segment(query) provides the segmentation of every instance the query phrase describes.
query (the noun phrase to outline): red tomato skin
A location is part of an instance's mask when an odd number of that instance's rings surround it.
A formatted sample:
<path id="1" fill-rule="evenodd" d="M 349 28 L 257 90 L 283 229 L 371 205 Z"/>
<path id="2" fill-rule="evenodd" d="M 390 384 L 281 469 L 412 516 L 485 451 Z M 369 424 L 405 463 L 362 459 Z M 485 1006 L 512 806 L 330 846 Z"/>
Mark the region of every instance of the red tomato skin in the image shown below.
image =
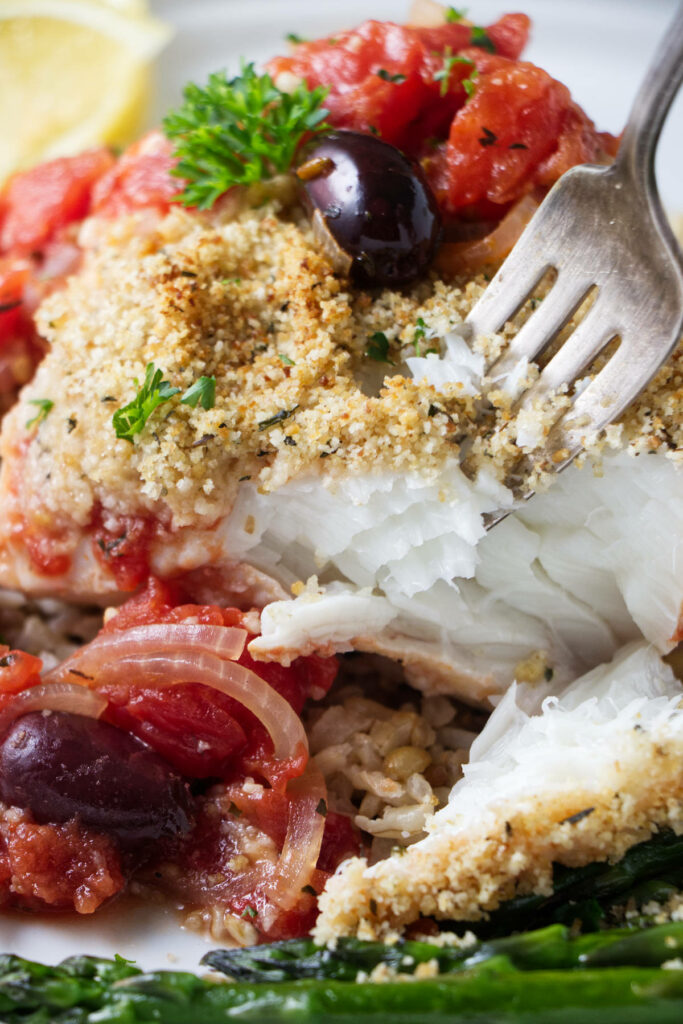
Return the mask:
<path id="1" fill-rule="evenodd" d="M 27 255 L 38 252 L 65 227 L 84 218 L 89 213 L 94 184 L 114 163 L 114 157 L 108 149 L 99 148 L 87 151 L 77 156 L 56 159 L 11 177 L 0 194 L 0 252 Z"/>
<path id="2" fill-rule="evenodd" d="M 443 95 L 442 81 L 433 76 L 443 69 L 443 56 L 456 54 L 471 44 L 472 26 L 463 22 L 448 23 L 435 28 L 403 26 L 389 22 L 367 21 L 351 31 L 339 33 L 333 40 L 323 39 L 297 45 L 292 56 L 276 58 L 267 65 L 273 76 L 287 72 L 305 80 L 310 87 L 323 85 L 331 88 L 324 105 L 330 110 L 330 121 L 337 127 L 378 133 L 387 141 L 412 154 L 417 152 L 426 138 L 447 133 L 449 120 L 466 99 L 463 90 Z M 507 15 L 485 30 L 489 37 L 505 56 L 517 57 L 527 39 L 529 22 L 525 15 Z M 468 72 L 455 65 L 453 72 L 455 79 L 465 78 Z"/>
<path id="3" fill-rule="evenodd" d="M 161 213 L 167 212 L 173 199 L 181 189 L 183 183 L 171 174 L 176 161 L 173 157 L 171 144 L 160 131 L 152 131 L 126 150 L 112 168 L 98 182 L 93 193 L 93 212 L 97 215 L 114 218 L 146 208 L 155 208 Z"/>
<path id="4" fill-rule="evenodd" d="M 153 537 L 156 532 L 156 525 L 152 520 L 136 515 L 119 515 L 106 522 L 102 509 L 98 508 L 95 513 L 91 527 L 94 552 L 98 561 L 114 578 L 120 591 L 133 591 L 145 581 L 149 574 L 149 548 Z"/>
<path id="5" fill-rule="evenodd" d="M 3 698 L 12 696 L 40 682 L 40 673 L 42 669 L 42 660 L 20 650 L 12 650 L 6 645 L 0 645 L 0 705 L 4 705 Z"/>
<path id="6" fill-rule="evenodd" d="M 486 28 L 487 34 L 495 46 L 495 50 L 498 55 L 514 60 L 518 59 L 526 46 L 529 38 L 531 21 L 527 15 L 522 13 L 510 13 L 503 16 Z"/>
<path id="7" fill-rule="evenodd" d="M 184 775 L 195 778 L 218 778 L 229 780 L 249 774 L 264 778 L 276 789 L 283 790 L 288 780 L 301 774 L 305 767 L 306 757 L 303 751 L 284 762 L 273 759 L 271 741 L 258 719 L 230 697 L 199 684 L 188 683 L 160 692 L 155 688 L 142 686 L 124 690 L 119 687 L 101 687 L 112 703 L 108 713 L 111 722 L 127 729 L 146 741 Z M 102 632 L 111 633 L 149 623 L 176 623 L 189 620 L 208 624 L 243 627 L 243 615 L 238 609 L 224 609 L 214 605 L 176 604 L 183 599 L 182 585 L 150 577 L 144 590 L 128 600 L 108 622 Z M 322 697 L 332 684 L 338 669 L 337 658 L 324 658 L 314 655 L 297 659 L 288 667 L 275 663 L 255 662 L 245 648 L 237 663 L 255 672 L 284 697 L 299 715 L 308 696 Z M 198 736 L 207 744 L 201 751 L 196 748 Z"/>
<path id="8" fill-rule="evenodd" d="M 478 77 L 473 97 L 454 116 L 447 143 L 425 157 L 422 163 L 441 206 L 449 214 L 458 214 L 477 204 L 494 204 L 500 207 L 515 201 L 538 185 L 548 187 L 571 165 L 599 158 L 605 147 L 605 138 L 596 132 L 592 122 L 572 101 L 568 89 L 541 69 L 527 62 L 515 62 L 472 49 L 465 53 L 477 65 Z"/>

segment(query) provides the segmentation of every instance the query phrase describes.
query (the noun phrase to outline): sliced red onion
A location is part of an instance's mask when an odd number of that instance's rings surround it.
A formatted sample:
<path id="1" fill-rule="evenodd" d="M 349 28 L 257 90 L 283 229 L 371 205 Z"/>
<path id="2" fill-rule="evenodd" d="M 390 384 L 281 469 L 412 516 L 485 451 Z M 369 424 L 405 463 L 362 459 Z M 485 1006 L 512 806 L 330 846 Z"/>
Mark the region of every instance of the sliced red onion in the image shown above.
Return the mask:
<path id="1" fill-rule="evenodd" d="M 59 667 L 74 667 L 92 652 L 114 651 L 117 659 L 129 653 L 138 654 L 142 645 L 153 645 L 155 650 L 161 650 L 167 653 L 175 649 L 184 650 L 189 648 L 203 650 L 229 660 L 236 660 L 242 654 L 248 633 L 242 628 L 200 624 L 169 623 L 138 626 L 119 632 L 101 633 L 85 647 L 78 651 Z"/>
<path id="2" fill-rule="evenodd" d="M 23 691 L 14 697 L 0 712 L 0 736 L 4 734 L 11 723 L 17 718 L 32 711 L 45 710 L 67 712 L 97 719 L 101 716 L 108 704 L 106 698 L 82 685 L 66 682 L 51 682 L 39 684 Z"/>
<path id="3" fill-rule="evenodd" d="M 193 682 L 209 686 L 238 701 L 260 720 L 273 740 L 275 758 L 283 759 L 295 756 L 302 745 L 306 752 L 309 746 L 303 724 L 288 702 L 267 683 L 251 670 L 202 649 L 187 651 L 176 633 L 169 641 L 143 639 L 134 642 L 128 638 L 132 630 L 119 634 L 120 644 L 90 644 L 50 672 L 45 681 L 72 681 L 76 675 L 88 683 L 93 681 L 141 686 L 165 686 Z M 204 627 L 221 629 L 226 627 Z"/>
<path id="4" fill-rule="evenodd" d="M 274 873 L 268 877 L 265 887 L 270 898 L 284 909 L 288 909 L 301 899 L 302 890 L 309 883 L 319 857 L 325 825 L 327 790 L 322 774 L 310 761 L 303 775 L 290 781 L 287 792 L 292 796 L 287 831 L 281 854 Z"/>

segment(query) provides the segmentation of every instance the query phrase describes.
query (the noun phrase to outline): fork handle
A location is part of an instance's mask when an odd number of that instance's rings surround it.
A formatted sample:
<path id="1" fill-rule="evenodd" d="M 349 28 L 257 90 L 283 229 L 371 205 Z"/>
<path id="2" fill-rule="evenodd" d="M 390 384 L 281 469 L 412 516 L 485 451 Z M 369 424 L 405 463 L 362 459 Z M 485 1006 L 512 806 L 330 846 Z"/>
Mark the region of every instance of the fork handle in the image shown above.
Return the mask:
<path id="1" fill-rule="evenodd" d="M 614 167 L 616 174 L 630 176 L 644 191 L 656 190 L 654 174 L 654 158 L 656 147 L 665 118 L 683 80 L 683 3 L 681 3 L 648 68 L 631 110 Z"/>

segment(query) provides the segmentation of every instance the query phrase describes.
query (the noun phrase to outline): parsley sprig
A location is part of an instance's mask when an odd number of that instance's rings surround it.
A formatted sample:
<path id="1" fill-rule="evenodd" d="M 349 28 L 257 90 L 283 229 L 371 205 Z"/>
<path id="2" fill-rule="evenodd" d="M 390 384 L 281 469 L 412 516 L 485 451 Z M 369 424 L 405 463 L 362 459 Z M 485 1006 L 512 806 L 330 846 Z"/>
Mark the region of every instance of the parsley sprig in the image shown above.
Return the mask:
<path id="1" fill-rule="evenodd" d="M 163 124 L 166 135 L 176 143 L 174 152 L 179 161 L 173 173 L 186 181 L 185 187 L 177 198 L 185 205 L 207 209 L 232 186 L 255 183 L 289 170 L 294 163 L 298 148 L 305 137 L 329 129 L 324 120 L 328 112 L 322 105 L 328 90 L 320 86 L 311 90 L 302 81 L 290 94 L 280 90 L 268 74 L 259 75 L 250 63 L 242 65 L 241 74 L 229 80 L 224 71 L 211 74 L 204 88 L 190 82 L 184 89 L 184 104 L 165 118 Z"/>
<path id="2" fill-rule="evenodd" d="M 49 399 L 30 399 L 29 404 L 36 406 L 38 410 L 37 414 L 26 422 L 25 426 L 28 429 L 34 426 L 37 426 L 45 420 L 54 406 L 54 401 Z"/>
<path id="3" fill-rule="evenodd" d="M 139 389 L 133 400 L 115 412 L 112 421 L 117 438 L 124 439 L 132 443 L 135 436 L 141 433 L 151 416 L 158 407 L 180 393 L 180 388 L 171 386 L 170 382 L 163 379 L 163 371 L 150 362 L 146 367 L 145 378 L 142 386 L 135 378 L 135 385 Z M 215 377 L 202 376 L 186 390 L 179 402 L 195 409 L 199 403 L 206 412 L 214 407 L 216 382 Z"/>

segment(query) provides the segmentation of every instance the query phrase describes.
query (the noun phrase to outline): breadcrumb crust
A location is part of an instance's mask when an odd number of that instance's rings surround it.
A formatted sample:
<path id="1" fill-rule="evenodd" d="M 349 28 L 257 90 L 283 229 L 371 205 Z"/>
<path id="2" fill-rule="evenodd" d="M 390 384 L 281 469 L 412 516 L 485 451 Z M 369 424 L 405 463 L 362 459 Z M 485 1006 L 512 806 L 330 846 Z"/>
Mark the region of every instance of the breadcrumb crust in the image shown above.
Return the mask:
<path id="1" fill-rule="evenodd" d="M 479 921 L 511 898 L 533 893 L 548 895 L 552 892 L 553 862 L 576 868 L 597 861 L 617 862 L 630 847 L 647 839 L 662 826 L 683 833 L 683 778 L 680 767 L 683 750 L 683 736 L 663 738 L 634 732 L 596 788 L 578 790 L 569 783 L 566 792 L 544 794 L 542 790 L 514 803 L 495 805 L 476 830 L 455 834 L 444 829 L 402 854 L 374 866 L 371 878 L 366 875 L 367 863 L 360 857 L 348 862 L 330 879 L 319 901 L 321 912 L 314 934 L 317 941 L 326 942 L 339 935 L 356 935 L 365 939 L 381 938 L 423 916 L 462 921 Z M 573 822 L 569 818 L 590 807 L 591 813 Z"/>
<path id="2" fill-rule="evenodd" d="M 241 479 L 255 479 L 264 491 L 274 490 L 298 474 L 317 472 L 328 478 L 377 468 L 434 475 L 466 437 L 474 440 L 467 466 L 474 472 L 483 464 L 503 480 L 521 451 L 516 444 L 519 424 L 510 399 L 496 384 L 488 392 L 496 410 L 493 423 L 475 422 L 477 408 L 458 382 L 438 387 L 411 378 L 403 359 L 439 346 L 445 334 L 461 323 L 486 286 L 484 278 L 446 282 L 434 276 L 405 291 L 358 292 L 332 273 L 301 214 L 273 203 L 215 222 L 175 209 L 150 232 L 142 233 L 134 219 L 89 232 L 97 241 L 65 289 L 44 301 L 36 321 L 52 348 L 3 427 L 4 460 L 10 461 L 21 448 L 21 506 L 38 527 L 87 526 L 96 502 L 112 513 L 152 515 L 169 529 L 210 524 L 229 512 Z M 621 424 L 610 428 L 604 441 L 589 444 L 589 454 L 597 460 L 602 445 L 628 446 L 635 455 L 660 449 L 679 460 L 683 444 L 681 347 Z M 115 436 L 111 415 L 134 397 L 148 362 L 154 362 L 173 386 L 184 390 L 202 375 L 216 376 L 216 403 L 210 411 L 181 404 L 179 395 L 158 409 L 132 444 Z M 558 394 L 551 406 L 524 414 L 543 436 L 568 399 Z M 512 323 L 500 335 L 474 341 L 489 361 L 516 329 Z M 33 425 L 36 398 L 54 402 L 47 418 Z M 389 346 L 370 355 L 375 332 L 382 332 Z M 418 323 L 427 325 L 426 337 L 416 333 Z"/>

